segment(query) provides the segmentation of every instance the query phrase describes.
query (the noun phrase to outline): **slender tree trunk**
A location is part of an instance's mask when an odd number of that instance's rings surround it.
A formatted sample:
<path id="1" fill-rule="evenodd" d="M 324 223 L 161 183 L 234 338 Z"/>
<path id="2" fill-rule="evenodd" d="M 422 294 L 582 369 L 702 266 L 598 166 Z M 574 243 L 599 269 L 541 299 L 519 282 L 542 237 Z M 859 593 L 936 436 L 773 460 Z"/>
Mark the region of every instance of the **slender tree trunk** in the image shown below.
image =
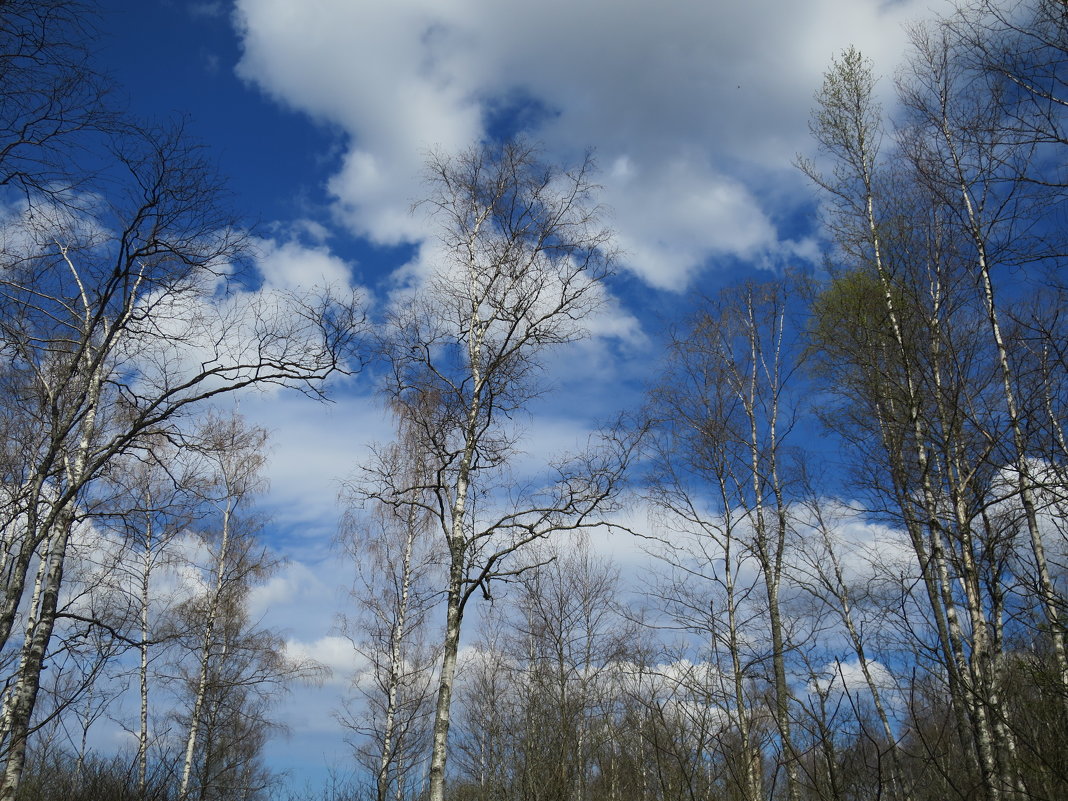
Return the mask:
<path id="1" fill-rule="evenodd" d="M 3 739 L 8 749 L 0 795 L 0 801 L 12 801 L 18 789 L 25 763 L 27 743 L 46 653 L 54 628 L 69 539 L 75 518 L 74 501 L 72 497 L 50 516 L 48 534 L 28 615 L 25 640 L 22 649 L 14 686 L 5 701 L 3 713 Z M 79 429 L 79 440 L 74 452 L 67 455 L 64 464 L 67 486 L 76 487 L 84 483 L 87 459 L 93 436 L 104 377 L 102 364 L 96 363 L 90 375 L 84 401 L 86 412 Z M 27 529 L 26 536 L 29 542 L 39 541 L 40 532 Z"/>
<path id="2" fill-rule="evenodd" d="M 225 581 L 233 506 L 233 498 L 228 496 L 223 514 L 221 538 L 218 555 L 215 564 L 215 580 L 208 603 L 207 616 L 199 653 L 199 669 L 196 692 L 184 749 L 183 764 L 178 796 L 179 801 L 188 801 L 196 746 L 202 721 L 203 709 L 209 688 L 210 672 L 213 662 L 226 660 L 225 644 L 220 654 L 211 653 L 215 644 L 215 634 Z"/>
<path id="3" fill-rule="evenodd" d="M 27 626 L 27 637 L 22 649 L 16 682 L 5 705 L 4 719 L 7 725 L 6 740 L 8 751 L 0 797 L 0 801 L 13 801 L 22 777 L 31 720 L 36 701 L 47 648 L 54 627 L 68 541 L 73 517 L 68 513 L 60 517 L 45 556 L 42 561 L 43 569 L 40 576 L 39 607 L 32 610 Z"/>
<path id="4" fill-rule="evenodd" d="M 464 528 L 471 477 L 471 471 L 475 456 L 483 387 L 481 364 L 486 325 L 481 319 L 478 306 L 475 269 L 471 268 L 468 274 L 470 284 L 468 298 L 472 305 L 469 314 L 469 329 L 466 342 L 472 385 L 472 398 L 467 409 L 464 431 L 464 447 L 457 474 L 447 533 L 450 561 L 447 595 L 446 626 L 444 637 L 441 673 L 433 724 L 431 761 L 429 772 L 429 801 L 444 801 L 445 779 L 452 696 L 463 613 L 465 578 L 468 544 Z M 469 265 L 478 264 L 474 250 L 469 255 Z M 481 218 L 469 243 L 474 242 L 482 222 Z"/>
<path id="5" fill-rule="evenodd" d="M 417 522 L 415 518 L 416 507 L 412 505 L 409 509 L 403 554 L 400 595 L 397 601 L 396 618 L 390 634 L 390 666 L 387 690 L 387 703 L 383 725 L 383 742 L 377 775 L 377 801 L 387 801 L 389 793 L 390 770 L 395 758 L 394 749 L 395 728 L 399 689 L 403 671 L 401 647 L 407 632 L 406 628 L 409 596 L 412 579 L 412 561 L 417 531 Z M 398 769 L 395 773 L 399 786 L 401 775 Z"/>
<path id="6" fill-rule="evenodd" d="M 1042 534 L 1038 523 L 1026 443 L 1013 386 L 1013 375 L 998 315 L 983 219 L 972 198 L 969 180 L 962 162 L 958 139 L 953 130 L 947 108 L 948 92 L 940 97 L 939 133 L 946 146 L 952 173 L 961 201 L 968 234 L 975 249 L 976 265 L 982 298 L 1002 384 L 1003 398 L 1013 441 L 1014 463 L 1018 495 L 1023 508 L 1038 579 L 1039 601 L 1046 618 L 1063 698 L 1068 702 L 1068 657 L 1065 646 L 1065 634 L 1047 562 Z M 995 768 L 999 787 L 1024 792 L 1022 778 L 1014 765 L 1001 765 L 997 756 L 1004 750 L 1015 753 L 1015 742 L 1010 742 L 1011 734 L 996 720 L 990 724 L 994 748 L 1000 745 L 995 754 Z M 990 716 L 998 718 L 1004 713 L 993 703 L 998 699 L 991 668 L 995 656 L 984 649 L 980 651 L 980 678 L 987 693 L 992 693 Z M 976 633 L 985 647 L 986 629 Z M 999 731 L 1006 739 L 999 744 Z M 945 77 L 936 73 L 938 79 Z"/>
<path id="7" fill-rule="evenodd" d="M 1013 385 L 1011 367 L 998 316 L 993 285 L 984 247 L 979 250 L 979 267 L 985 305 L 992 338 L 995 342 L 1007 413 L 1013 437 L 1017 486 L 1021 504 L 1024 510 L 1031 548 L 1037 572 L 1040 601 L 1047 623 L 1063 698 L 1068 707 L 1068 649 L 1065 642 L 1065 627 L 1060 613 L 1059 598 L 1050 574 L 1042 532 L 1038 522 L 1037 509 L 1034 497 L 1034 483 L 1027 454 L 1027 446 Z"/>
<path id="8" fill-rule="evenodd" d="M 741 662 L 741 640 L 737 616 L 738 599 L 736 595 L 732 548 L 733 538 L 730 532 L 733 527 L 731 520 L 731 513 L 728 508 L 724 513 L 726 534 L 724 540 L 724 584 L 727 597 L 728 646 L 731 662 L 731 683 L 745 770 L 745 788 L 743 798 L 747 801 L 763 801 L 763 768 L 759 747 L 752 741 L 751 711 L 745 696 L 745 682 Z M 721 495 L 726 498 L 725 477 L 720 475 Z"/>
<path id="9" fill-rule="evenodd" d="M 18 542 L 10 545 L 10 554 L 5 551 L 3 558 L 4 596 L 0 606 L 0 648 L 5 648 L 9 642 L 26 587 L 26 580 L 34 554 L 40 542 L 40 531 L 47 531 L 54 522 L 54 513 L 41 517 L 40 501 L 46 495 L 44 470 L 39 470 L 27 494 L 28 502 L 23 512 L 26 517 L 25 525 L 18 525 L 17 520 L 11 529 Z"/>
<path id="10" fill-rule="evenodd" d="M 871 665 L 863 639 L 854 619 L 851 595 L 846 582 L 840 558 L 824 522 L 821 518 L 818 522 L 824 550 L 831 567 L 832 575 L 827 582 L 830 593 L 836 603 L 836 611 L 845 629 L 862 673 L 884 736 L 890 750 L 890 796 L 897 801 L 909 801 L 911 795 L 906 788 L 897 741 L 884 703 L 882 691 L 872 672 Z"/>
<path id="11" fill-rule="evenodd" d="M 772 656 L 775 719 L 782 745 L 783 760 L 787 778 L 787 795 L 790 801 L 798 801 L 800 793 L 796 751 L 791 734 L 790 707 L 791 696 L 786 675 L 785 654 L 786 647 L 779 596 L 787 531 L 786 510 L 777 468 L 777 452 L 780 446 L 777 431 L 777 422 L 780 385 L 779 363 L 781 358 L 783 309 L 775 308 L 771 362 L 769 367 L 760 342 L 759 325 L 751 291 L 746 294 L 746 333 L 749 338 L 751 373 L 748 377 L 747 397 L 742 398 L 749 420 L 751 471 L 753 498 L 752 518 L 754 523 L 757 555 L 763 578 L 768 608 Z M 757 414 L 762 403 L 768 412 L 766 453 L 762 453 Z M 773 509 L 766 509 L 765 482 L 769 482 L 775 505 Z M 768 397 L 761 399 L 759 387 L 761 371 L 767 381 Z M 768 516 L 774 519 L 769 525 Z"/>
<path id="12" fill-rule="evenodd" d="M 447 598 L 447 617 L 440 680 L 434 718 L 432 755 L 429 773 L 429 801 L 444 801 L 445 772 L 452 697 L 461 629 L 462 613 L 461 603 L 462 585 L 462 569 L 461 560 L 454 556 L 450 576 Z"/>
<path id="13" fill-rule="evenodd" d="M 146 796 L 149 729 L 149 693 L 148 670 L 149 614 L 153 540 L 152 519 L 151 514 L 146 514 L 146 524 L 140 592 L 140 640 L 138 648 L 140 662 L 139 669 L 140 711 L 137 760 L 138 766 L 137 780 L 138 792 L 142 798 Z"/>

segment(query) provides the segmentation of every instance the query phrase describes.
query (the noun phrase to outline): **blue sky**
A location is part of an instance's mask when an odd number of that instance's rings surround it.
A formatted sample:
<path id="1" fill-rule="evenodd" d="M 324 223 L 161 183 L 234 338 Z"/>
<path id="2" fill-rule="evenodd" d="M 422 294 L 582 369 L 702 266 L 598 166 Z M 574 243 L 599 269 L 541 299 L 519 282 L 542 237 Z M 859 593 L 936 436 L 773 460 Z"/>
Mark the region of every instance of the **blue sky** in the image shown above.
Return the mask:
<path id="1" fill-rule="evenodd" d="M 822 258 L 813 189 L 791 164 L 798 153 L 813 153 L 807 126 L 812 97 L 832 56 L 854 44 L 891 75 L 904 49 L 903 21 L 928 17 L 941 0 L 756 0 L 746 3 L 687 0 L 550 0 L 537 4 L 495 0 L 243 0 L 215 2 L 105 0 L 100 32 L 103 58 L 134 113 L 154 117 L 183 115 L 229 178 L 237 211 L 256 224 L 267 280 L 296 285 L 328 277 L 362 286 L 375 301 L 418 272 L 428 227 L 408 208 L 420 195 L 419 171 L 428 148 L 460 149 L 490 132 L 520 131 L 544 143 L 547 157 L 567 163 L 592 147 L 602 170 L 603 199 L 624 256 L 593 339 L 549 365 L 556 391 L 531 421 L 531 458 L 578 441 L 598 420 L 640 400 L 641 386 L 656 372 L 663 332 L 698 292 L 791 266 L 812 267 Z M 371 379 L 363 376 L 336 384 L 331 406 L 277 394 L 241 398 L 241 412 L 272 430 L 271 492 L 264 503 L 274 517 L 270 542 L 290 563 L 254 599 L 265 623 L 283 628 L 293 647 L 340 669 L 336 678 L 318 690 L 298 689 L 283 710 L 293 739 L 271 746 L 270 763 L 299 777 L 321 775 L 323 764 L 343 765 L 348 753 L 330 713 L 345 685 L 346 653 L 330 630 L 348 577 L 329 547 L 338 517 L 335 494 L 370 440 L 389 438 L 389 426 L 373 401 Z M 617 542 L 611 547 L 625 557 L 634 546 Z"/>

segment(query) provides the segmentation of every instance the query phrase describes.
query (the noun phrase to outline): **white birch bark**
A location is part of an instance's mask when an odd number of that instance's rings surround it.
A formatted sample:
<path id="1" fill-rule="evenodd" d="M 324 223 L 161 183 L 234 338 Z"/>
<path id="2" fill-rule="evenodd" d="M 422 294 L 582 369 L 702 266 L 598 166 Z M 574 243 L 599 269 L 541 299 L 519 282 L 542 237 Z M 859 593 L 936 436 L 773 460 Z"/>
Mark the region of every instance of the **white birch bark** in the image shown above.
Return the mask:
<path id="1" fill-rule="evenodd" d="M 474 430 L 478 422 L 480 385 L 476 357 L 480 357 L 480 337 L 477 326 L 472 325 L 471 341 L 472 371 L 475 375 L 475 399 L 468 412 L 467 440 L 455 485 L 448 541 L 450 559 L 446 603 L 446 623 L 444 635 L 442 660 L 432 734 L 432 751 L 429 772 L 429 801 L 444 801 L 445 777 L 452 699 L 463 613 L 463 584 L 468 557 L 468 544 L 465 533 L 465 513 L 470 484 L 470 469 L 475 450 Z"/>
<path id="2" fill-rule="evenodd" d="M 429 771 L 429 801 L 444 801 L 445 775 L 452 700 L 462 619 L 460 577 L 450 574 L 447 602 L 447 615 L 440 678 L 434 717 L 431 764 Z"/>
<path id="3" fill-rule="evenodd" d="M 139 682 L 139 718 L 137 763 L 138 767 L 137 776 L 138 791 L 142 796 L 146 795 L 149 731 L 149 638 L 150 634 L 149 623 L 151 576 L 154 546 L 151 514 L 146 514 L 146 524 L 143 543 L 139 617 L 140 631 L 140 641 L 137 647 L 139 658 L 138 676 Z"/>
<path id="4" fill-rule="evenodd" d="M 46 536 L 46 547 L 41 559 L 34 591 L 27 617 L 24 643 L 21 649 L 15 683 L 5 700 L 2 719 L 4 723 L 3 739 L 7 750 L 0 801 L 11 801 L 18 789 L 25 763 L 27 743 L 46 653 L 55 624 L 69 540 L 75 520 L 73 496 L 60 507 Z M 85 413 L 80 423 L 77 447 L 63 459 L 66 484 L 70 487 L 80 487 L 84 480 L 89 450 L 94 434 L 104 377 L 104 363 L 89 350 L 90 370 L 84 400 Z M 83 324 L 91 331 L 93 310 L 84 287 L 80 287 L 83 306 Z M 40 535 L 36 532 L 27 532 L 27 538 L 34 542 Z M 73 263 L 68 260 L 72 273 L 78 275 Z"/>
<path id="5" fill-rule="evenodd" d="M 958 195 L 961 224 L 974 249 L 975 270 L 1001 384 L 1004 406 L 1012 436 L 1013 454 L 1012 458 L 1018 498 L 1023 509 L 1038 581 L 1039 603 L 1048 622 L 1055 663 L 1062 689 L 1068 687 L 1068 657 L 1065 652 L 1064 632 L 1046 558 L 1042 534 L 1038 523 L 1026 443 L 1013 385 L 1013 375 L 999 319 L 988 251 L 988 238 L 996 224 L 984 218 L 982 206 L 972 194 L 987 192 L 993 184 L 1004 180 L 1003 176 L 984 173 L 982 167 L 965 167 L 965 147 L 975 148 L 976 164 L 998 164 L 1014 143 L 974 135 L 989 128 L 990 119 L 972 120 L 971 144 L 965 146 L 953 117 L 956 88 L 952 72 L 955 55 L 945 40 L 932 39 L 922 28 L 912 32 L 919 80 L 930 82 L 929 96 L 917 92 L 911 99 L 933 136 L 941 139 L 941 166 L 945 173 L 933 179 L 944 182 Z M 1000 655 L 990 652 L 987 622 L 970 547 L 961 548 L 964 563 L 966 592 L 969 606 L 975 610 L 972 621 L 974 681 L 978 689 L 980 752 L 990 777 L 992 799 L 1006 792 L 1024 793 L 1025 789 L 1015 763 L 1016 746 L 1013 734 L 1002 724 L 996 664 Z M 957 521 L 965 515 L 958 500 Z M 956 473 L 963 474 L 967 469 L 958 465 Z"/>
<path id="6" fill-rule="evenodd" d="M 607 273 L 607 232 L 600 228 L 589 202 L 588 161 L 571 174 L 545 166 L 530 146 L 515 142 L 472 149 L 452 158 L 433 154 L 427 165 L 432 192 L 427 202 L 439 225 L 446 262 L 420 298 L 394 315 L 401 330 L 387 348 L 398 380 L 387 389 L 395 402 L 408 407 L 421 428 L 433 465 L 435 503 L 429 504 L 447 545 L 446 613 L 438 691 L 434 713 L 429 781 L 429 801 L 444 800 L 450 712 L 464 609 L 476 587 L 488 594 L 491 579 L 508 574 L 507 559 L 527 544 L 559 530 L 600 523 L 591 517 L 614 496 L 619 467 L 598 467 L 583 478 L 562 469 L 552 497 L 517 499 L 494 520 L 479 521 L 472 504 L 511 455 L 513 442 L 500 423 L 542 392 L 534 376 L 545 348 L 583 338 L 581 318 L 598 305 L 597 282 Z"/>
<path id="7" fill-rule="evenodd" d="M 179 801 L 187 801 L 190 791 L 197 741 L 200 733 L 203 709 L 209 689 L 211 672 L 217 663 L 226 660 L 226 644 L 219 648 L 216 639 L 215 633 L 226 583 L 231 532 L 231 523 L 236 501 L 234 497 L 228 494 L 223 506 L 218 550 L 212 567 L 214 580 L 208 596 L 203 623 L 204 629 L 197 655 L 198 671 L 192 709 L 184 748 L 180 783 L 178 793 Z"/>
<path id="8" fill-rule="evenodd" d="M 407 620 L 409 609 L 409 596 L 413 579 L 413 557 L 417 535 L 419 531 L 416 516 L 416 506 L 412 505 L 408 509 L 401 567 L 399 596 L 396 602 L 395 621 L 390 633 L 389 673 L 387 680 L 387 703 L 382 728 L 382 747 L 376 779 L 378 801 L 387 801 L 390 783 L 390 774 L 395 762 L 395 728 L 399 693 L 402 676 L 404 671 L 402 647 L 407 635 Z M 399 798 L 402 788 L 402 771 L 396 769 L 396 792 Z"/>
<path id="9" fill-rule="evenodd" d="M 759 563 L 768 607 L 774 693 L 774 715 L 782 744 L 783 764 L 787 777 L 787 795 L 790 801 L 798 801 L 800 791 L 796 752 L 791 731 L 790 706 L 792 695 L 789 690 L 785 664 L 786 645 L 779 597 L 783 572 L 787 530 L 786 507 L 778 472 L 778 452 L 781 446 L 777 429 L 779 409 L 783 326 L 785 310 L 777 296 L 772 302 L 771 342 L 763 344 L 751 287 L 745 292 L 742 328 L 749 350 L 749 376 L 737 375 L 739 399 L 745 409 L 749 424 L 750 476 L 753 505 L 749 512 L 754 528 L 755 555 Z M 770 489 L 773 506 L 768 510 L 765 494 Z M 763 436 L 760 427 L 762 422 L 766 428 Z M 761 410 L 768 417 L 760 419 Z M 743 380 L 748 387 L 742 392 Z M 770 346 L 770 355 L 764 350 Z"/>
<path id="10" fill-rule="evenodd" d="M 845 205 L 860 213 L 874 270 L 880 283 L 887 317 L 902 369 L 906 418 L 913 432 L 913 451 L 921 490 L 918 516 L 908 509 L 913 503 L 907 491 L 897 490 L 905 520 L 915 519 L 927 529 L 927 543 L 913 525 L 907 525 L 921 567 L 947 661 L 948 677 L 961 732 L 965 710 L 973 722 L 974 743 L 988 795 L 996 801 L 999 793 L 991 776 L 993 761 L 990 727 L 985 710 L 978 707 L 975 682 L 966 653 L 966 637 L 960 623 L 950 575 L 944 551 L 940 504 L 932 480 L 933 468 L 922 404 L 891 276 L 884 262 L 882 240 L 876 206 L 877 199 L 874 172 L 876 162 L 877 110 L 871 96 L 874 84 L 869 66 L 856 51 L 849 51 L 828 75 L 823 96 L 822 118 L 818 111 L 814 131 L 823 143 L 846 163 L 861 198 L 850 198 L 851 187 L 832 184 L 820 177 L 809 164 L 802 167 L 819 184 L 841 198 Z M 891 471 L 904 477 L 904 465 L 891 466 Z M 946 619 L 943 626 L 939 609 Z"/>

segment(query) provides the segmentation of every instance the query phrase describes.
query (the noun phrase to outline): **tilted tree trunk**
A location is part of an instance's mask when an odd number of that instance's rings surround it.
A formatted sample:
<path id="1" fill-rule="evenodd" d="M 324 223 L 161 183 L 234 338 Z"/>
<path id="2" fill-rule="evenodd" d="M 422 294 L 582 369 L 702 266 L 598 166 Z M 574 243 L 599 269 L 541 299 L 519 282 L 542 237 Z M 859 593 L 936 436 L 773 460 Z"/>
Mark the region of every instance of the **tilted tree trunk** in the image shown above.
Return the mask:
<path id="1" fill-rule="evenodd" d="M 3 704 L 3 743 L 7 747 L 3 781 L 0 791 L 0 801 L 11 801 L 17 791 L 25 764 L 27 743 L 46 653 L 55 624 L 69 539 L 75 522 L 74 499 L 70 498 L 51 517 L 51 526 L 47 534 L 27 617 L 24 642 L 21 648 L 15 681 Z M 86 412 L 80 423 L 80 437 L 75 450 L 64 458 L 65 485 L 78 488 L 84 481 L 89 449 L 93 437 L 104 378 L 102 362 L 97 360 L 90 373 L 85 400 Z M 42 534 L 36 531 L 30 531 L 25 534 L 28 542 L 38 541 Z M 85 316 L 90 317 L 92 308 L 86 303 Z"/>

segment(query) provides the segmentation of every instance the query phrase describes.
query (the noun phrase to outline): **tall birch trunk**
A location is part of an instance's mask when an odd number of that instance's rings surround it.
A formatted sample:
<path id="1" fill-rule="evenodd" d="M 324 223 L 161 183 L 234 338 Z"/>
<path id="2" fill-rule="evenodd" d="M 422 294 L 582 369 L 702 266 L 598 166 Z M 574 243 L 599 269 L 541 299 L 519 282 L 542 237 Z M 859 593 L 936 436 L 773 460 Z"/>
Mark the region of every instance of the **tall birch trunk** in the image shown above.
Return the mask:
<path id="1" fill-rule="evenodd" d="M 139 686 L 140 700 L 137 761 L 138 765 L 137 781 L 138 791 L 142 797 L 146 796 L 149 730 L 149 683 L 148 679 L 150 619 L 149 615 L 153 541 L 152 514 L 146 514 L 146 523 L 140 593 L 140 640 L 138 644 L 139 660 Z"/>
<path id="2" fill-rule="evenodd" d="M 38 572 L 38 577 L 27 617 L 26 636 L 22 647 L 14 685 L 5 700 L 2 719 L 4 725 L 3 738 L 7 751 L 0 801 L 12 801 L 20 783 L 25 763 L 27 742 L 48 646 L 54 629 L 69 539 L 75 521 L 74 498 L 61 505 L 51 519 Z M 86 411 L 80 425 L 77 447 L 63 460 L 67 487 L 80 487 L 84 482 L 89 449 L 94 435 L 104 376 L 103 364 L 99 360 L 92 366 L 83 403 Z M 42 535 L 36 531 L 27 531 L 27 539 L 34 542 Z M 85 300 L 87 316 L 90 307 Z"/>
<path id="3" fill-rule="evenodd" d="M 792 698 L 787 679 L 785 661 L 786 646 L 779 598 L 787 533 L 786 508 L 778 472 L 777 456 L 780 445 L 777 429 L 778 422 L 784 309 L 780 306 L 778 297 L 773 300 L 770 363 L 762 345 L 752 288 L 745 295 L 744 335 L 748 338 L 750 373 L 746 378 L 748 386 L 741 400 L 749 420 L 750 475 L 753 497 L 751 516 L 755 531 L 755 553 L 759 562 L 768 607 L 774 691 L 774 715 L 782 745 L 783 762 L 787 778 L 787 795 L 790 801 L 798 801 L 800 793 L 796 751 L 791 734 L 790 703 Z M 766 410 L 766 441 L 763 445 L 758 420 L 759 409 Z M 769 487 L 774 505 L 772 509 L 767 508 L 766 491 Z M 762 378 L 768 383 L 761 388 Z"/>
<path id="4" fill-rule="evenodd" d="M 1017 494 L 1023 510 L 1038 579 L 1039 602 L 1047 621 L 1062 697 L 1068 702 L 1068 658 L 1056 592 L 1050 576 L 1042 534 L 1038 522 L 1026 441 L 1013 385 L 1013 375 L 999 319 L 987 245 L 989 223 L 973 197 L 974 188 L 999 180 L 995 175 L 970 175 L 964 164 L 963 143 L 958 136 L 951 115 L 953 85 L 946 61 L 954 57 L 945 42 L 934 44 L 918 32 L 913 37 L 919 56 L 939 91 L 928 109 L 935 135 L 940 137 L 945 147 L 946 178 L 959 197 L 964 229 L 975 251 L 975 270 L 1001 383 L 1004 406 L 1012 436 L 1013 451 L 1012 464 L 1015 474 Z M 980 611 L 972 623 L 975 653 L 975 680 L 983 690 L 979 700 L 990 709 L 980 711 L 988 719 L 981 734 L 990 741 L 987 747 L 993 751 L 990 768 L 998 795 L 1005 791 L 1025 793 L 1022 778 L 1015 764 L 1015 737 L 1003 724 L 995 665 L 998 655 L 990 652 L 985 615 Z M 978 593 L 978 581 L 977 576 L 964 584 L 969 596 L 969 606 L 981 604 L 981 599 L 970 597 Z M 990 158 L 1001 146 L 996 141 L 977 142 L 975 146 L 983 149 L 982 157 Z M 965 568 L 969 569 L 970 549 L 964 548 Z"/>
<path id="5" fill-rule="evenodd" d="M 216 661 L 225 660 L 226 654 L 225 646 L 219 654 L 213 653 L 215 645 L 215 632 L 224 588 L 231 531 L 231 519 L 234 508 L 234 498 L 227 497 L 223 513 L 220 546 L 214 566 L 215 580 L 208 603 L 207 617 L 204 622 L 205 628 L 198 655 L 199 667 L 196 689 L 184 751 L 183 763 L 178 796 L 179 801 L 188 801 L 196 746 L 201 726 L 203 710 L 209 686 L 210 671 Z"/>
<path id="6" fill-rule="evenodd" d="M 476 146 L 456 156 L 431 154 L 426 167 L 430 193 L 426 203 L 438 228 L 444 266 L 414 299 L 391 310 L 392 330 L 383 343 L 394 374 L 386 389 L 392 400 L 414 412 L 433 462 L 433 509 L 449 551 L 444 644 L 434 719 L 429 801 L 444 801 L 450 708 L 464 607 L 474 588 L 508 571 L 501 565 L 523 546 L 554 531 L 595 523 L 590 517 L 615 496 L 619 473 L 578 459 L 553 468 L 552 490 L 536 498 L 523 492 L 496 521 L 479 528 L 469 506 L 472 492 L 482 491 L 481 475 L 498 477 L 512 455 L 513 433 L 504 423 L 542 392 L 536 374 L 545 350 L 585 338 L 582 320 L 600 304 L 598 282 L 608 274 L 610 236 L 599 224 L 588 175 L 591 165 L 587 158 L 575 171 L 562 171 L 542 162 L 536 149 L 523 142 Z"/>
<path id="7" fill-rule="evenodd" d="M 736 595 L 732 548 L 733 538 L 730 533 L 732 529 L 731 513 L 728 508 L 724 513 L 724 522 L 727 533 L 724 539 L 724 585 L 727 598 L 728 646 L 731 662 L 731 684 L 736 712 L 736 717 L 745 768 L 745 787 L 743 798 L 747 801 L 763 801 L 763 768 L 760 749 L 752 735 L 752 711 L 745 695 L 745 679 L 741 663 L 741 640 L 738 621 L 738 599 Z M 720 476 L 721 496 L 726 498 L 725 477 Z"/>
<path id="8" fill-rule="evenodd" d="M 390 782 L 390 770 L 394 760 L 394 742 L 396 718 L 401 677 L 403 672 L 401 648 L 407 632 L 407 618 L 412 579 L 412 562 L 417 532 L 416 507 L 412 505 L 408 507 L 407 524 L 402 559 L 400 596 L 397 600 L 396 619 L 390 633 L 390 665 L 387 683 L 387 702 L 383 727 L 383 742 L 376 779 L 377 801 L 387 801 Z M 401 774 L 397 770 L 397 794 L 401 792 Z"/>
<path id="9" fill-rule="evenodd" d="M 31 719 L 40 685 L 40 678 L 47 649 L 54 627 L 68 541 L 72 523 L 71 515 L 64 515 L 58 522 L 42 563 L 38 586 L 34 594 L 39 603 L 32 611 L 27 623 L 27 637 L 22 649 L 14 686 L 6 700 L 4 714 L 7 755 L 2 786 L 0 790 L 0 801 L 13 801 L 20 782 L 24 767 Z"/>
<path id="10" fill-rule="evenodd" d="M 481 385 L 478 367 L 481 345 L 481 329 L 473 323 L 469 343 L 471 369 L 475 376 L 474 398 L 468 410 L 466 429 L 465 446 L 456 480 L 450 519 L 448 541 L 450 560 L 447 594 L 446 624 L 443 642 L 443 652 L 432 734 L 432 750 L 429 774 L 429 801 L 444 801 L 445 779 L 452 698 L 463 613 L 465 575 L 468 545 L 464 529 L 468 496 L 470 489 L 470 472 L 475 454 L 475 433 L 479 418 Z M 473 321 L 478 322 L 477 309 L 472 315 Z"/>
<path id="11" fill-rule="evenodd" d="M 434 716 L 432 754 L 429 772 L 429 801 L 444 801 L 445 777 L 452 696 L 455 678 L 462 618 L 461 596 L 462 592 L 462 573 L 455 564 L 450 571 L 449 586 L 447 592 L 447 616 L 443 647 L 441 672 Z"/>

